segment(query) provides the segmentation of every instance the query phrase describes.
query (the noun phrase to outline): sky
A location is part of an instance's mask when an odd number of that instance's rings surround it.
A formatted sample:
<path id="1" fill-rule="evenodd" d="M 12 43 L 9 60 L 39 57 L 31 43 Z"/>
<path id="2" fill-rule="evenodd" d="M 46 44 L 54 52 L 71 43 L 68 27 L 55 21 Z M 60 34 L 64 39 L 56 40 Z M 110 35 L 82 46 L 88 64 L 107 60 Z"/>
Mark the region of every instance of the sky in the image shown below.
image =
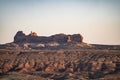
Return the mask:
<path id="1" fill-rule="evenodd" d="M 120 0 L 0 0 L 0 44 L 4 44 L 6 43 L 13 42 L 15 34 L 18 32 L 16 31 L 22 31 L 27 35 L 31 32 L 29 31 L 38 32 L 36 33 L 40 36 L 48 36 L 61 33 L 68 34 L 76 34 L 80 33 L 84 37 L 83 41 L 87 43 L 94 44 L 101 44 L 116 45 L 120 45 Z"/>

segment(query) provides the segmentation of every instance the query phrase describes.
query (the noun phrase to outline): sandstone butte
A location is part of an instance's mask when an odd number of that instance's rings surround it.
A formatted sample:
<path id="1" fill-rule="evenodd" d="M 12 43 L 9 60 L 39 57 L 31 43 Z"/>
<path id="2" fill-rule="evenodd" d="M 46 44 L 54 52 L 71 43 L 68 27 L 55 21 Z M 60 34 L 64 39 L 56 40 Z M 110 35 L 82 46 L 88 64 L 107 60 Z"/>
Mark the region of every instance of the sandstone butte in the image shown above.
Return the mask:
<path id="1" fill-rule="evenodd" d="M 14 43 L 26 43 L 24 42 L 33 43 L 45 43 L 56 42 L 60 44 L 62 44 L 70 42 L 77 42 L 82 43 L 83 41 L 83 36 L 80 34 L 67 35 L 65 34 L 56 34 L 48 37 L 44 36 L 38 36 L 36 32 L 35 32 L 30 31 L 32 32 L 28 35 L 24 34 L 23 31 L 18 31 L 15 36 L 14 39 Z"/>

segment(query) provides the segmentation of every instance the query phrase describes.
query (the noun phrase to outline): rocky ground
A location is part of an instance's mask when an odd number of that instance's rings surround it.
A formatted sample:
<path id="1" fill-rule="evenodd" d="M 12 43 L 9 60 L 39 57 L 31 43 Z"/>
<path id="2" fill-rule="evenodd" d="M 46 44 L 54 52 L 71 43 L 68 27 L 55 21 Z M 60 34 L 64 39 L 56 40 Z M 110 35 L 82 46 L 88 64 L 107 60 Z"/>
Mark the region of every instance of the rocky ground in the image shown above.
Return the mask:
<path id="1" fill-rule="evenodd" d="M 34 49 L 28 50 L 16 50 L 0 49 L 0 80 L 120 80 L 120 50 L 116 50 L 100 49 L 86 49 L 66 50 L 60 49 L 62 50 L 32 50 Z"/>

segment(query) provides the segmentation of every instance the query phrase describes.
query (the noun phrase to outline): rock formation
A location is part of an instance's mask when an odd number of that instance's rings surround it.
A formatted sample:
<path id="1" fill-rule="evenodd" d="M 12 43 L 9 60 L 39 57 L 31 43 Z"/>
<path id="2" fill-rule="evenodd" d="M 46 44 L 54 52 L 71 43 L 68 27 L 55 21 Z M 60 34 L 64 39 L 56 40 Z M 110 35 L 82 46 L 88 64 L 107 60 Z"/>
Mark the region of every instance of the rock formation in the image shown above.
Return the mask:
<path id="1" fill-rule="evenodd" d="M 79 43 L 83 42 L 83 38 L 82 35 L 78 34 L 69 35 L 63 34 L 58 34 L 47 37 L 45 36 L 38 36 L 36 32 L 32 32 L 28 35 L 25 35 L 22 31 L 18 31 L 15 36 L 14 39 L 14 43 L 44 43 L 44 44 L 52 42 L 56 42 L 60 44 L 63 44 L 69 42 L 79 42 Z"/>
<path id="2" fill-rule="evenodd" d="M 16 43 L 20 42 L 18 43 L 21 43 L 26 41 L 26 35 L 22 32 L 24 31 L 18 31 L 14 38 L 14 42 Z"/>
<path id="3" fill-rule="evenodd" d="M 71 38 L 72 37 L 68 36 L 67 42 L 71 42 Z"/>
<path id="4" fill-rule="evenodd" d="M 30 31 L 32 32 L 28 35 L 33 36 L 35 37 L 38 36 L 36 32 L 34 32 Z"/>

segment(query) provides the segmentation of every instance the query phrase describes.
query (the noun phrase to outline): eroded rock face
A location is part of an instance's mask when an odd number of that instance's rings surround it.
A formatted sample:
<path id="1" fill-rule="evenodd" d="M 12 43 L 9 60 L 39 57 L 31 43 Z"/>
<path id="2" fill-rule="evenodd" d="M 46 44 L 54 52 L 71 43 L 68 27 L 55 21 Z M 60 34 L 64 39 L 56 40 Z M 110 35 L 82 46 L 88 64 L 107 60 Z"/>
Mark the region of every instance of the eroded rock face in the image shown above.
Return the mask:
<path id="1" fill-rule="evenodd" d="M 58 34 L 47 37 L 45 36 L 38 36 L 36 32 L 33 32 L 28 35 L 25 35 L 22 31 L 18 31 L 15 36 L 14 38 L 14 42 L 17 43 L 44 43 L 44 44 L 52 42 L 56 42 L 60 44 L 67 43 L 68 41 L 68 39 L 70 39 L 69 42 L 83 42 L 83 38 L 82 35 L 78 34 L 69 35 L 63 34 Z"/>
<path id="2" fill-rule="evenodd" d="M 15 36 L 14 38 L 14 42 L 16 43 L 20 42 L 18 43 L 26 42 L 26 35 L 22 32 L 24 31 L 18 31 Z"/>

